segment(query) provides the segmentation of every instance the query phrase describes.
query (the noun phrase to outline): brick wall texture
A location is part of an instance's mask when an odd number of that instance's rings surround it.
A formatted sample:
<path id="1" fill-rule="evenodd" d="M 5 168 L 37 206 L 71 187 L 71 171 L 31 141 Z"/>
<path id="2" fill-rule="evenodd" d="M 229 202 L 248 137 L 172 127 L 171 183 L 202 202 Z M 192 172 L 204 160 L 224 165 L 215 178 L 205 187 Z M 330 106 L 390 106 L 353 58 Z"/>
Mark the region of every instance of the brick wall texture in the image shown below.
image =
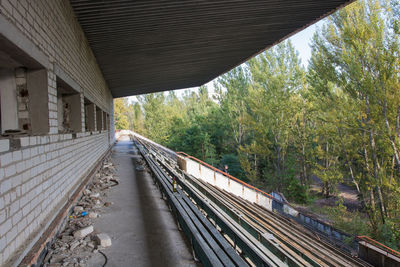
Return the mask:
<path id="1" fill-rule="evenodd" d="M 50 66 L 48 70 L 49 122 L 50 130 L 48 135 L 40 136 L 28 136 L 19 138 L 21 147 L 16 149 L 12 147 L 10 140 L 0 138 L 0 266 L 12 265 L 15 261 L 55 214 L 60 207 L 65 204 L 74 189 L 92 169 L 95 163 L 107 150 L 113 140 L 113 114 L 112 97 L 83 32 L 76 19 L 68 0 L 0 0 L 0 16 L 4 17 L 32 42 L 49 60 Z M 109 131 L 84 132 L 84 121 L 82 121 L 83 132 L 75 135 L 58 133 L 56 76 L 54 72 L 55 63 L 79 85 L 82 91 L 81 101 L 84 95 L 102 109 L 110 114 L 111 127 Z"/>

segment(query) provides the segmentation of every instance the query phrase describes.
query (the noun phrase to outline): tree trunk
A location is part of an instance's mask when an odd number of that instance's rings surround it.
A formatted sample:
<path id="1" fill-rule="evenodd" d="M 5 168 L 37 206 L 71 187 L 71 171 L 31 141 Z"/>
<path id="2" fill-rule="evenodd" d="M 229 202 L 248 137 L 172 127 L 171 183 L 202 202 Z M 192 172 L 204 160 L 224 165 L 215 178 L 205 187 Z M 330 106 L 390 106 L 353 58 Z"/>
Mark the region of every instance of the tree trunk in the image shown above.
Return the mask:
<path id="1" fill-rule="evenodd" d="M 301 165 L 302 171 L 300 177 L 302 186 L 305 186 L 307 181 L 307 172 L 306 163 L 305 150 L 305 146 L 304 141 L 302 145 L 301 163 L 302 167 Z"/>
<path id="2" fill-rule="evenodd" d="M 370 199 L 369 208 L 367 209 L 367 213 L 370 219 L 371 224 L 375 232 L 377 228 L 376 221 L 376 207 L 374 194 L 373 190 L 373 186 L 368 189 L 369 193 L 369 197 Z M 365 136 L 365 131 L 363 131 L 363 143 L 364 157 L 368 180 L 371 174 L 370 173 L 369 159 L 368 152 L 366 145 Z"/>
<path id="3" fill-rule="evenodd" d="M 387 103 L 386 98 L 384 102 L 383 113 L 385 121 L 385 124 L 389 138 L 391 144 L 394 152 L 394 155 L 399 173 L 400 173 L 400 158 L 399 154 L 395 141 L 395 139 L 391 132 L 389 121 L 387 115 Z M 397 115 L 397 121 L 398 119 L 398 113 Z M 398 121 L 397 122 L 398 124 Z"/>
<path id="4" fill-rule="evenodd" d="M 281 173 L 281 148 L 278 144 L 277 148 L 276 152 L 277 152 L 277 168 L 278 184 L 278 190 L 280 193 L 282 188 Z"/>
<path id="5" fill-rule="evenodd" d="M 372 155 L 372 159 L 374 171 L 374 176 L 376 183 L 376 187 L 378 195 L 379 200 L 379 204 L 382 222 L 384 225 L 385 223 L 385 213 L 386 215 L 385 208 L 383 198 L 380 185 L 382 184 L 382 182 L 379 176 L 380 168 L 380 164 L 379 164 L 376 152 L 376 145 L 374 135 L 374 131 L 369 122 L 370 122 L 370 108 L 369 97 L 367 94 L 366 98 L 367 116 L 367 120 L 369 131 L 368 129 L 371 149 Z"/>
<path id="6" fill-rule="evenodd" d="M 337 127 L 337 128 L 343 151 L 344 155 L 345 153 L 346 164 L 348 165 L 352 181 L 355 185 L 359 194 L 361 193 L 358 182 L 355 179 L 351 162 L 349 158 L 349 156 L 345 148 L 343 140 L 343 135 L 342 137 L 341 131 L 339 127 Z"/>
<path id="7" fill-rule="evenodd" d="M 325 153 L 325 170 L 328 170 L 329 166 L 329 156 L 328 158 L 329 150 L 329 143 L 327 140 L 325 148 L 326 155 Z M 330 195 L 330 193 L 329 182 L 325 181 L 327 182 L 324 182 L 325 192 L 325 196 L 327 199 Z"/>

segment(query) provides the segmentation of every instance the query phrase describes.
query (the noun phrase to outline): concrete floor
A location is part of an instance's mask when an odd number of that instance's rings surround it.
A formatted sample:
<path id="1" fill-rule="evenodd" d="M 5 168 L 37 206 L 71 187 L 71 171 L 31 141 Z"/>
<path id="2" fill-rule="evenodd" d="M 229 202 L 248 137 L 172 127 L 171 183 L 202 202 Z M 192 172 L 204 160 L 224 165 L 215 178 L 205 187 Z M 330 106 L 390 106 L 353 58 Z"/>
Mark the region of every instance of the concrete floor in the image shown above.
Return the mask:
<path id="1" fill-rule="evenodd" d="M 175 221 L 160 193 L 153 183 L 151 175 L 144 171 L 135 171 L 135 165 L 136 159 L 140 158 L 136 149 L 130 141 L 120 141 L 113 148 L 112 161 L 116 166 L 120 184 L 111 189 L 107 201 L 114 203 L 109 207 L 105 208 L 100 218 L 96 219 L 94 227 L 97 232 L 107 233 L 112 239 L 112 246 L 102 250 L 108 257 L 107 267 L 118 266 L 198 266 L 199 264 L 194 261 L 187 243 L 183 235 L 178 229 Z M 105 260 L 101 253 L 96 253 L 89 261 L 89 266 L 102 266 Z"/>

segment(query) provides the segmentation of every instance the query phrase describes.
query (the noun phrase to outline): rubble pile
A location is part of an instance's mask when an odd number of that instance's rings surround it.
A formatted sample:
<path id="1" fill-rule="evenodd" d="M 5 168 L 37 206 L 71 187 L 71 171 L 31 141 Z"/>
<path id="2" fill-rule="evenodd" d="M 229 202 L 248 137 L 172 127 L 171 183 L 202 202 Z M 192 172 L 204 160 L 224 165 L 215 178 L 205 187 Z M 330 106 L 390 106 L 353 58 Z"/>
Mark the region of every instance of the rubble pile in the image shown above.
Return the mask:
<path id="1" fill-rule="evenodd" d="M 140 157 L 136 159 L 136 171 L 144 171 L 150 173 L 151 173 L 151 172 L 143 158 Z"/>
<path id="2" fill-rule="evenodd" d="M 109 157 L 103 164 L 95 175 L 92 182 L 83 190 L 83 194 L 81 198 L 73 209 L 67 221 L 64 229 L 60 232 L 51 246 L 43 262 L 45 267 L 72 266 L 86 266 L 87 260 L 100 249 L 111 245 L 111 239 L 106 233 L 97 233 L 93 226 L 94 219 L 99 218 L 103 208 L 112 205 L 112 202 L 104 202 L 108 189 L 119 184 L 118 180 L 115 175 L 115 169 Z"/>

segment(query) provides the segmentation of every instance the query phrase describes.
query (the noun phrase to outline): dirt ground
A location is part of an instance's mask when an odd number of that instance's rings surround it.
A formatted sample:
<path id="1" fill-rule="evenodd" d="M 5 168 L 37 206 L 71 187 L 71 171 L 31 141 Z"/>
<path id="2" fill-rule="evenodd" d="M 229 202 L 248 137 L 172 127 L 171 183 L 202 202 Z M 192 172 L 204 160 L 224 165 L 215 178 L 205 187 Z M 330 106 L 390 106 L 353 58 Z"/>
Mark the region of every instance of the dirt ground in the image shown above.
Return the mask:
<path id="1" fill-rule="evenodd" d="M 315 204 L 318 206 L 335 206 L 339 198 L 343 198 L 344 202 L 343 205 L 346 206 L 348 211 L 356 211 L 356 210 L 360 211 L 362 207 L 361 203 L 358 198 L 358 194 L 356 189 L 350 186 L 343 183 L 338 184 L 338 196 L 332 196 L 328 198 L 321 198 L 316 200 Z M 321 191 L 322 193 L 322 181 L 318 177 L 314 176 L 313 177 L 314 184 L 311 186 L 311 190 L 322 196 Z"/>

